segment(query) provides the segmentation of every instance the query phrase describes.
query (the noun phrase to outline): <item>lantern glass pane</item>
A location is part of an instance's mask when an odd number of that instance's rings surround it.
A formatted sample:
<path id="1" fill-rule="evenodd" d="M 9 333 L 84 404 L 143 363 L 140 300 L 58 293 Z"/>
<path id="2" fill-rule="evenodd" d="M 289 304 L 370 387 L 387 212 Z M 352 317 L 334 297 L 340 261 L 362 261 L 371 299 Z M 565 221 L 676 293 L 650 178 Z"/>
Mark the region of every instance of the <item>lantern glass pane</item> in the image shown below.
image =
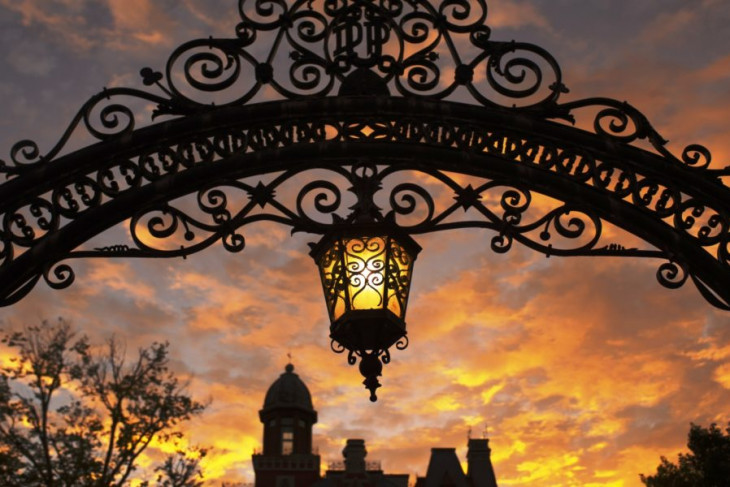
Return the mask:
<path id="1" fill-rule="evenodd" d="M 346 290 L 344 269 L 341 255 L 343 247 L 341 242 L 337 240 L 333 244 L 321 258 L 319 264 L 322 283 L 328 311 L 332 321 L 336 320 L 342 316 L 346 310 Z"/>
<path id="2" fill-rule="evenodd" d="M 400 318 L 404 318 L 405 314 L 411 278 L 412 264 L 412 258 L 409 254 L 397 241 L 390 239 L 389 245 L 389 249 L 387 299 L 387 308 Z"/>
<path id="3" fill-rule="evenodd" d="M 384 304 L 387 239 L 379 236 L 369 237 L 349 238 L 344 240 L 345 246 L 345 253 L 344 258 L 347 277 L 349 301 L 352 310 L 382 309 Z"/>

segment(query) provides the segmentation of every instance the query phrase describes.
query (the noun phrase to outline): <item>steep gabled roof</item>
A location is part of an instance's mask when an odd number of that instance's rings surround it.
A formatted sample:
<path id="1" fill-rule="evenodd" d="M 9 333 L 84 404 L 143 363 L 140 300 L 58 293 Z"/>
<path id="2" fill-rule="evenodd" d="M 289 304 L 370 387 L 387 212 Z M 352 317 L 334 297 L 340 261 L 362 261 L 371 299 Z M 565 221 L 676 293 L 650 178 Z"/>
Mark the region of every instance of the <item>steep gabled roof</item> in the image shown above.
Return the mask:
<path id="1" fill-rule="evenodd" d="M 468 487 L 466 477 L 463 471 L 456 454 L 455 448 L 432 448 L 431 455 L 425 481 L 425 487 Z"/>

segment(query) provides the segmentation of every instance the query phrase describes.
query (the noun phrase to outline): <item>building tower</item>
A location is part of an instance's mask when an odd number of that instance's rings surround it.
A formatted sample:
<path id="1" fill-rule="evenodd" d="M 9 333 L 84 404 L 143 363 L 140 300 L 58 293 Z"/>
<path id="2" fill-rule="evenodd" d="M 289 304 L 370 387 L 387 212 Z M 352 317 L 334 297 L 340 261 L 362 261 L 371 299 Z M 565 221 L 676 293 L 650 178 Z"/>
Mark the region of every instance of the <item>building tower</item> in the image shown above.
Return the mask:
<path id="1" fill-rule="evenodd" d="M 312 453 L 312 427 L 317 421 L 317 413 L 313 407 L 310 392 L 304 383 L 294 371 L 293 364 L 287 364 L 284 372 L 270 387 L 265 397 L 263 407 L 258 413 L 263 426 L 263 452 L 252 456 L 256 487 L 308 487 L 320 478 L 320 456 Z"/>

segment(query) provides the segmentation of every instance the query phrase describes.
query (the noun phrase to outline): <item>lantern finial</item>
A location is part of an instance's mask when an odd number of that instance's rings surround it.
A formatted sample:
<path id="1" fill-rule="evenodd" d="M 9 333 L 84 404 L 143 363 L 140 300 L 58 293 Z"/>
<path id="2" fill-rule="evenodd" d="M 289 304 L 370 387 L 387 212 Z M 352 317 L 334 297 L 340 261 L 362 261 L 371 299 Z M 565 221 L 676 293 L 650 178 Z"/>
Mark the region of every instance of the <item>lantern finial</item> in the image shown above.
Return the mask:
<path id="1" fill-rule="evenodd" d="M 383 365 L 377 353 L 375 352 L 362 355 L 359 367 L 360 372 L 366 379 L 362 382 L 369 391 L 370 389 L 370 401 L 375 402 L 377 399 L 376 391 L 381 385 L 376 377 L 382 376 L 382 371 Z"/>

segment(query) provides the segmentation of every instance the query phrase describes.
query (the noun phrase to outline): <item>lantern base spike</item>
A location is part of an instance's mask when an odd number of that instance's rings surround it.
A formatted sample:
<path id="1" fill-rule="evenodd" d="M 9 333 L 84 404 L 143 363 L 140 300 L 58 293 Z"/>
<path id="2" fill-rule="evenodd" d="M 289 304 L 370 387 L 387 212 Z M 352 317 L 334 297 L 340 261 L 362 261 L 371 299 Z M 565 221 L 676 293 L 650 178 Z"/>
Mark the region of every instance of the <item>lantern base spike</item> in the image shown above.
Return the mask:
<path id="1" fill-rule="evenodd" d="M 381 385 L 378 380 L 376 376 L 368 376 L 363 382 L 366 388 L 370 390 L 370 396 L 369 398 L 371 402 L 376 402 L 378 398 L 375 392 Z"/>
<path id="2" fill-rule="evenodd" d="M 377 396 L 375 392 L 381 385 L 376 377 L 382 376 L 382 371 L 383 365 L 379 358 L 380 352 L 374 351 L 370 353 L 362 352 L 359 368 L 360 372 L 366 379 L 362 382 L 369 391 L 370 389 L 370 401 L 373 402 L 377 401 Z"/>
<path id="3" fill-rule="evenodd" d="M 335 353 L 341 354 L 347 352 L 347 361 L 350 365 L 354 365 L 359 362 L 359 370 L 364 379 L 362 383 L 370 392 L 370 401 L 375 403 L 378 399 L 376 393 L 377 389 L 381 387 L 378 377 L 382 375 L 383 365 L 391 362 L 391 356 L 389 348 L 365 350 L 354 348 L 354 349 L 340 343 L 336 338 L 332 338 L 330 346 Z M 398 350 L 404 350 L 408 345 L 408 337 L 404 335 L 394 344 Z"/>

